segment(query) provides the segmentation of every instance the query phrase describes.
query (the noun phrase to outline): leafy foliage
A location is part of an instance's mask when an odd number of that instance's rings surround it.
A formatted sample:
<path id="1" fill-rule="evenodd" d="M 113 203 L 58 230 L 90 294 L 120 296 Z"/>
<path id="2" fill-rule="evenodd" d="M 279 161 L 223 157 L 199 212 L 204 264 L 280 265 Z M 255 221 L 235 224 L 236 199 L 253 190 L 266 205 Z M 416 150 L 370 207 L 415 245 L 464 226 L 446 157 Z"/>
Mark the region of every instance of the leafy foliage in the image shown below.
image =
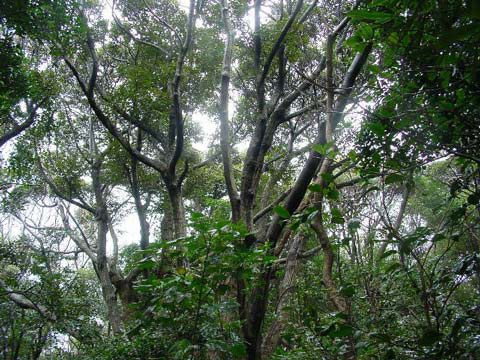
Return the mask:
<path id="1" fill-rule="evenodd" d="M 366 2 L 317 1 L 308 3 L 245 1 L 194 1 L 191 8 L 178 1 L 120 0 L 103 10 L 101 1 L 6 1 L 0 4 L 0 71 L 0 136 L 9 142 L 0 165 L 0 354 L 9 359 L 393 359 L 480 359 L 480 170 L 479 7 L 476 1 L 449 1 L 377 0 Z M 221 125 L 206 138 L 201 129 L 206 118 Z"/>

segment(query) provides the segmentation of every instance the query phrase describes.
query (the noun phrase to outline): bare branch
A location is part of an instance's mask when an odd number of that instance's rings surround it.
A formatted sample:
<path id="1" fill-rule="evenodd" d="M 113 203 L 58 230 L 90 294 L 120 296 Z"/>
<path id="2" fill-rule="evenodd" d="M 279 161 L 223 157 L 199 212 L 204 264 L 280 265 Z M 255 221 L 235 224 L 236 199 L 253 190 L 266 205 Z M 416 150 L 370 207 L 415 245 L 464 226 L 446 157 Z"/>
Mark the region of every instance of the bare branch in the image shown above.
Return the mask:
<path id="1" fill-rule="evenodd" d="M 59 212 L 66 232 L 69 236 L 82 251 L 89 257 L 93 264 L 95 264 L 97 256 L 90 247 L 82 231 L 81 233 L 84 238 L 80 238 L 71 228 L 68 221 L 68 217 L 70 214 L 65 210 L 64 206 L 60 204 L 58 207 Z"/>

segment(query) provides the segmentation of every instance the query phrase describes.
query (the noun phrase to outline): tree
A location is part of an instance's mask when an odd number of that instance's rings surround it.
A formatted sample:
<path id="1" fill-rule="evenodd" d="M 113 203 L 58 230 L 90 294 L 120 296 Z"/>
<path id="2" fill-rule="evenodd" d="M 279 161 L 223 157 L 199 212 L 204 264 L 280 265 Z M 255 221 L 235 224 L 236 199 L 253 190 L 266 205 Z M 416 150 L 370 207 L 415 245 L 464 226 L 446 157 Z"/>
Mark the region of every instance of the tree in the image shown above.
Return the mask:
<path id="1" fill-rule="evenodd" d="M 478 275 L 478 185 L 477 114 L 474 106 L 478 101 L 476 79 L 478 10 L 474 2 L 436 3 L 432 1 L 280 2 L 208 2 L 191 0 L 188 5 L 171 1 L 114 1 L 108 23 L 99 3 L 68 0 L 60 2 L 27 2 L 8 6 L 3 26 L 8 35 L 10 78 L 24 78 L 34 66 L 21 65 L 23 53 L 40 48 L 55 90 L 49 98 L 49 107 L 33 128 L 22 130 L 3 174 L 11 184 L 3 207 L 34 233 L 50 228 L 90 262 L 101 289 L 111 341 L 97 356 L 121 358 L 267 358 L 317 352 L 328 358 L 361 359 L 378 350 L 385 358 L 476 356 L 474 315 L 456 302 L 459 298 L 474 306 L 474 297 L 465 295 Z M 118 225 L 132 212 L 139 222 L 138 248 L 124 264 L 119 260 Z M 207 154 L 199 154 L 192 146 L 201 136 L 195 119 L 201 112 L 217 120 L 216 139 Z M 438 210 L 447 220 L 437 221 L 427 207 L 430 200 L 417 194 L 426 183 L 439 198 L 447 193 L 436 181 L 448 183 L 449 194 Z M 28 208 L 40 198 L 50 208 L 51 220 L 30 227 Z M 6 110 L 20 112 L 26 95 L 10 81 Z M 439 181 L 430 162 L 448 156 L 452 172 Z M 26 299 L 17 297 L 17 305 L 58 316 L 47 304 L 27 306 Z M 47 100 L 37 98 L 25 116 L 28 122 Z M 95 346 L 85 341 L 85 354 L 99 352 Z M 458 241 L 470 245 L 468 253 L 453 244 Z M 284 334 L 305 333 L 290 342 Z M 15 293 L 11 284 L 0 284 L 7 293 Z M 322 290 L 306 289 L 309 280 Z M 439 67 L 440 73 L 432 73 L 429 63 Z M 235 146 L 244 140 L 246 152 Z M 422 348 L 412 350 L 416 340 Z M 127 344 L 118 343 L 127 334 Z"/>

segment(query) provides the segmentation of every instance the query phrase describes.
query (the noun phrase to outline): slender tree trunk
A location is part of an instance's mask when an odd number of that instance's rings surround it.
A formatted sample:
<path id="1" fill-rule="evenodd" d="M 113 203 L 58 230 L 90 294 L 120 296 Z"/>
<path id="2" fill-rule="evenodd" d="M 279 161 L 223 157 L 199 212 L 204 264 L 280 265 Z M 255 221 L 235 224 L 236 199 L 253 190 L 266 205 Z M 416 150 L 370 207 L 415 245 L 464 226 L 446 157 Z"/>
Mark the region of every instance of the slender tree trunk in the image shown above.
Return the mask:
<path id="1" fill-rule="evenodd" d="M 274 318 L 269 330 L 263 341 L 262 350 L 262 358 L 268 359 L 275 350 L 279 343 L 283 331 L 288 320 L 289 314 L 287 309 L 286 309 L 290 301 L 294 289 L 299 265 L 298 256 L 302 251 L 306 243 L 307 237 L 301 234 L 294 238 L 293 242 L 290 247 L 285 268 L 285 274 L 279 288 L 279 298 Z"/>
<path id="2" fill-rule="evenodd" d="M 108 318 L 111 324 L 112 330 L 115 335 L 121 333 L 121 312 L 118 306 L 115 290 L 110 277 L 106 251 L 107 238 L 107 234 L 109 230 L 109 218 L 100 180 L 100 175 L 101 159 L 97 158 L 92 168 L 92 183 L 95 196 L 96 206 L 95 216 L 97 224 L 97 253 L 96 264 L 103 295 L 107 308 Z"/>
<path id="3" fill-rule="evenodd" d="M 148 247 L 149 243 L 150 228 L 149 224 L 147 220 L 146 212 L 148 205 L 148 201 L 146 205 L 142 203 L 140 191 L 139 181 L 138 174 L 138 159 L 132 156 L 131 175 L 131 182 L 132 194 L 134 198 L 136 210 L 140 225 L 141 240 L 140 241 L 140 247 L 143 251 Z M 138 128 L 137 135 L 137 139 L 136 150 L 140 152 L 142 149 L 143 140 L 143 136 L 142 131 Z"/>
<path id="4" fill-rule="evenodd" d="M 107 307 L 109 320 L 114 334 L 117 334 L 121 332 L 121 321 L 120 310 L 118 306 L 116 294 L 114 286 L 112 284 L 110 276 L 106 253 L 106 247 L 108 227 L 108 219 L 105 208 L 99 208 L 98 213 L 97 224 L 98 228 L 97 241 L 98 248 L 97 259 L 97 267 L 101 284 L 102 291 Z"/>
<path id="5" fill-rule="evenodd" d="M 402 199 L 397 217 L 394 226 L 393 224 L 393 229 L 396 233 L 397 232 L 399 231 L 404 217 L 406 207 L 411 192 L 411 188 L 412 187 L 407 184 L 406 184 L 403 191 L 402 195 Z M 378 258 L 381 258 L 384 253 L 385 252 L 388 245 L 388 241 L 384 241 L 386 242 L 383 242 L 378 252 Z M 389 240 L 391 240 L 392 236 L 389 236 Z M 403 254 L 400 255 L 403 257 Z"/>
<path id="6" fill-rule="evenodd" d="M 229 103 L 229 91 L 234 35 L 231 25 L 229 13 L 229 7 L 228 0 L 222 0 L 222 15 L 226 37 L 225 42 L 224 54 L 222 64 L 221 88 L 219 109 L 220 107 L 220 124 L 221 136 L 220 140 L 222 153 L 222 158 L 224 177 L 231 206 L 232 216 L 232 220 L 235 224 L 240 218 L 240 199 L 233 174 L 233 170 L 230 153 L 229 114 L 228 101 Z"/>
<path id="7" fill-rule="evenodd" d="M 102 292 L 107 308 L 108 317 L 114 334 L 119 334 L 121 331 L 121 318 L 120 309 L 117 302 L 117 298 L 114 286 L 112 284 L 109 272 L 106 253 L 106 246 L 108 227 L 108 219 L 106 215 L 106 211 L 99 209 L 97 217 L 97 224 L 98 228 L 97 239 L 98 250 L 97 257 L 97 266 L 99 278 L 101 284 Z"/>

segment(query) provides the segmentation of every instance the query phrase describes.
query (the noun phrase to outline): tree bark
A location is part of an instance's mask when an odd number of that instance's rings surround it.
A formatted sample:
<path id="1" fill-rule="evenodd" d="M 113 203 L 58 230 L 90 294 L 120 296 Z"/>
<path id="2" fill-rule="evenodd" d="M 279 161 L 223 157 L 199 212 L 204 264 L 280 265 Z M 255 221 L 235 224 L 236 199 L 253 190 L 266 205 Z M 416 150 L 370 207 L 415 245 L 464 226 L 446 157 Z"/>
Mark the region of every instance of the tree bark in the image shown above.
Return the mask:
<path id="1" fill-rule="evenodd" d="M 51 321 L 56 321 L 57 319 L 56 315 L 43 305 L 36 304 L 30 300 L 22 294 L 15 291 L 10 288 L 4 281 L 0 279 L 0 287 L 7 293 L 7 297 L 14 303 L 18 306 L 23 309 L 30 309 L 36 311 L 47 319 Z"/>
<path id="2" fill-rule="evenodd" d="M 282 333 L 288 320 L 289 314 L 286 308 L 291 300 L 291 295 L 293 294 L 299 265 L 298 257 L 301 253 L 306 243 L 307 237 L 302 234 L 298 234 L 294 239 L 290 247 L 286 260 L 285 273 L 278 291 L 279 291 L 279 297 L 273 321 L 266 336 L 263 341 L 262 348 L 262 358 L 267 359 L 273 354 L 280 341 Z"/>
<path id="3" fill-rule="evenodd" d="M 172 207 L 169 199 L 163 199 L 163 216 L 161 222 L 161 240 L 165 242 L 173 241 L 174 237 L 174 227 Z"/>
<path id="4" fill-rule="evenodd" d="M 8 141 L 21 133 L 33 125 L 36 117 L 37 111 L 47 100 L 49 98 L 45 97 L 37 104 L 33 106 L 30 103 L 28 106 L 28 116 L 26 120 L 19 124 L 14 123 L 12 128 L 4 133 L 0 137 L 0 148 Z"/>
<path id="5" fill-rule="evenodd" d="M 114 335 L 121 333 L 121 317 L 114 286 L 111 281 L 107 259 L 106 249 L 107 239 L 107 234 L 109 230 L 109 218 L 100 180 L 100 166 L 101 162 L 98 158 L 94 164 L 92 170 L 92 183 L 94 191 L 96 204 L 95 219 L 97 223 L 97 252 L 96 265 L 104 299 L 107 307 L 108 318 Z"/>
<path id="6" fill-rule="evenodd" d="M 411 192 L 411 188 L 410 184 L 405 184 L 404 187 L 402 195 L 402 199 L 397 217 L 394 224 L 393 229 L 396 233 L 399 231 L 402 223 L 406 207 Z M 377 258 L 381 258 L 385 252 L 388 245 L 388 241 L 384 241 L 386 242 L 383 242 L 378 252 Z M 389 237 L 389 240 L 391 240 L 391 237 Z"/>
<path id="7" fill-rule="evenodd" d="M 232 216 L 232 222 L 237 223 L 240 218 L 240 199 L 234 177 L 233 172 L 230 154 L 229 114 L 228 108 L 229 96 L 229 89 L 234 36 L 230 21 L 228 0 L 222 0 L 222 14 L 226 36 L 224 54 L 222 64 L 221 86 L 220 99 L 220 124 L 221 136 L 220 138 L 224 177 L 231 206 Z"/>
<path id="8" fill-rule="evenodd" d="M 186 236 L 186 220 L 182 194 L 181 187 L 173 184 L 167 184 L 167 188 L 170 201 L 171 205 L 173 221 L 174 234 L 175 238 L 182 238 Z"/>

